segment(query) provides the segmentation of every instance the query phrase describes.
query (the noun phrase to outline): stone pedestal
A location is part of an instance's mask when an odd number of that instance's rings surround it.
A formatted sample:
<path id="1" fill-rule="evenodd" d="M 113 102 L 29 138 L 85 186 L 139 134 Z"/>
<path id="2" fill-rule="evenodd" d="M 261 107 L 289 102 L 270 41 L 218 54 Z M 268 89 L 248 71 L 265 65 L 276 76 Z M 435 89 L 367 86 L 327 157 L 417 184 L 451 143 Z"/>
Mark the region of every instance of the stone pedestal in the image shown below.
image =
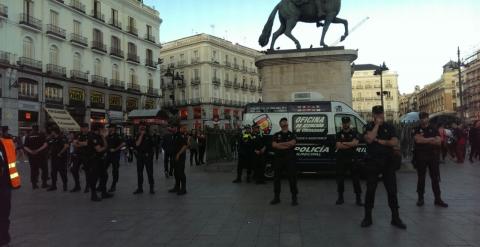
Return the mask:
<path id="1" fill-rule="evenodd" d="M 331 47 L 333 48 L 290 50 L 271 52 L 256 59 L 256 65 L 259 69 L 259 73 L 261 77 L 263 89 L 262 96 L 264 102 L 293 101 L 293 93 L 298 92 L 314 92 L 321 95 L 320 100 L 328 100 L 341 101 L 351 106 L 352 104 L 352 95 L 351 82 L 352 72 L 351 63 L 356 60 L 358 54 L 356 50 L 346 50 L 341 47 Z"/>

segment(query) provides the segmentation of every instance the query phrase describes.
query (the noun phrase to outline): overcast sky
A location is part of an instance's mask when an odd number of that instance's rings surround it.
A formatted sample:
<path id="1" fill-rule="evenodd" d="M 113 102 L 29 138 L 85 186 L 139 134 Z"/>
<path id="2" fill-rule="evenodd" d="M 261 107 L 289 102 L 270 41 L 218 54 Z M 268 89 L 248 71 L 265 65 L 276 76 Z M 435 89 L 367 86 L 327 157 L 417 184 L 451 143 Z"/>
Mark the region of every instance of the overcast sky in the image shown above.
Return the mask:
<path id="1" fill-rule="evenodd" d="M 390 69 L 399 72 L 400 93 L 411 93 L 416 85 L 424 85 L 435 81 L 441 76 L 442 66 L 451 59 L 456 59 L 457 46 L 461 47 L 462 57 L 466 57 L 480 49 L 480 0 L 342 0 L 342 11 L 339 16 L 348 20 L 352 28 L 365 18 L 370 16 L 370 19 L 353 32 L 342 45 L 349 49 L 359 49 L 359 56 L 355 64 L 366 63 L 379 64 L 384 61 Z M 144 0 L 145 4 L 153 6 L 160 11 L 160 16 L 163 20 L 160 30 L 160 39 L 162 43 L 199 33 L 208 33 L 259 50 L 265 49 L 258 45 L 258 38 L 268 17 L 275 6 L 281 0 Z M 322 30 L 316 28 L 315 24 L 300 24 L 292 31 L 305 49 L 312 44 L 318 48 Z M 326 39 L 328 45 L 337 41 L 343 32 L 343 26 L 339 24 L 332 26 Z M 294 43 L 284 36 L 280 36 L 275 46 L 284 49 L 295 49 Z M 279 27 L 278 14 L 274 26 L 274 31 Z"/>

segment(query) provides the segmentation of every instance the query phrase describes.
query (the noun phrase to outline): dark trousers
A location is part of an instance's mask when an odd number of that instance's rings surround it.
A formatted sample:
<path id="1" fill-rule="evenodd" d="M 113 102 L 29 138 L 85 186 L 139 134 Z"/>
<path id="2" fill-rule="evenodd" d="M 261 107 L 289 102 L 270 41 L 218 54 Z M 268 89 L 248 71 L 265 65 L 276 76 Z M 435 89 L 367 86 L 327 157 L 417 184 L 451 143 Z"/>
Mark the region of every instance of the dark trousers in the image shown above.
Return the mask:
<path id="1" fill-rule="evenodd" d="M 472 160 L 475 158 L 477 158 L 480 154 L 480 145 L 475 143 L 473 144 L 471 144 L 471 148 L 470 152 L 469 159 Z"/>
<path id="2" fill-rule="evenodd" d="M 40 171 L 41 171 L 41 176 L 42 184 L 46 184 L 48 180 L 48 161 L 46 157 L 44 156 L 29 156 L 29 160 L 31 173 L 31 183 L 37 185 L 38 183 L 38 179 Z"/>
<path id="3" fill-rule="evenodd" d="M 80 188 L 80 168 L 83 167 L 85 172 L 85 180 L 88 187 L 89 180 L 88 179 L 88 173 L 86 167 L 87 161 L 86 157 L 81 157 L 77 154 L 76 154 L 72 156 L 72 166 L 70 170 L 74 179 L 75 184 L 75 188 Z"/>
<path id="4" fill-rule="evenodd" d="M 427 156 L 421 153 L 416 160 L 416 166 L 418 179 L 417 186 L 417 192 L 419 196 L 423 196 L 425 192 L 425 188 L 426 172 L 428 167 L 431 180 L 432 189 L 436 200 L 440 198 L 441 193 L 439 184 L 440 180 L 439 160 L 435 159 L 427 159 L 432 157 L 432 155 Z"/>
<path id="5" fill-rule="evenodd" d="M 254 172 L 254 177 L 257 182 L 264 182 L 265 180 L 265 159 L 263 155 L 257 155 L 255 154 L 253 158 Z"/>
<path id="6" fill-rule="evenodd" d="M 358 195 L 362 193 L 360 182 L 360 170 L 358 166 L 352 158 L 341 158 L 337 157 L 336 164 L 336 175 L 337 187 L 337 191 L 340 195 L 344 193 L 344 182 L 347 171 L 350 171 L 351 177 L 353 184 L 354 192 Z"/>
<path id="7" fill-rule="evenodd" d="M 108 161 L 105 159 L 101 159 L 98 164 L 98 170 L 97 168 L 99 183 L 99 191 L 103 193 L 104 193 L 107 191 L 106 186 L 108 179 L 108 168 L 110 165 L 111 164 L 106 162 Z"/>
<path id="8" fill-rule="evenodd" d="M 195 160 L 195 163 L 198 167 L 199 163 L 198 153 L 197 149 L 190 149 L 190 166 L 194 165 L 193 164 L 193 160 Z"/>
<path id="9" fill-rule="evenodd" d="M 243 173 L 243 169 L 246 169 L 247 171 L 247 177 L 248 179 L 251 175 L 252 171 L 252 158 L 245 155 L 240 155 L 238 160 L 237 169 L 237 179 L 241 180 Z"/>
<path id="10" fill-rule="evenodd" d="M 105 187 L 108 179 L 108 170 L 111 164 L 112 166 L 112 186 L 116 186 L 117 183 L 119 179 L 119 169 L 120 155 L 107 155 L 106 159 L 105 170 L 107 171 L 106 176 L 105 183 Z"/>
<path id="11" fill-rule="evenodd" d="M 175 189 L 177 189 L 179 191 L 186 191 L 186 184 L 185 165 L 185 158 L 181 158 L 177 161 L 175 161 L 174 166 L 175 166 L 174 170 L 175 182 Z"/>
<path id="12" fill-rule="evenodd" d="M 66 157 L 57 157 L 53 156 L 51 160 L 51 169 L 52 187 L 56 187 L 57 177 L 59 173 L 62 180 L 64 188 L 68 187 L 67 186 L 67 161 Z"/>
<path id="13" fill-rule="evenodd" d="M 204 160 L 205 156 L 206 148 L 205 146 L 201 146 L 200 144 L 199 149 L 199 160 L 200 164 L 204 164 L 205 162 Z"/>
<path id="14" fill-rule="evenodd" d="M 10 222 L 9 218 L 11 209 L 11 188 L 7 185 L 2 185 L 4 184 L 0 185 L 0 245 L 8 244 L 10 242 L 10 238 L 9 231 Z"/>
<path id="15" fill-rule="evenodd" d="M 174 163 L 175 155 L 173 153 L 169 153 L 165 152 L 164 155 L 164 171 L 166 172 L 170 172 L 168 173 L 173 174 L 174 168 Z"/>
<path id="16" fill-rule="evenodd" d="M 160 146 L 155 146 L 154 148 L 155 154 L 155 158 L 158 162 L 159 154 L 161 153 L 161 149 Z"/>
<path id="17" fill-rule="evenodd" d="M 88 186 L 90 187 L 90 191 L 92 195 L 92 196 L 96 196 L 96 188 L 97 184 L 100 174 L 101 166 L 103 166 L 104 160 L 100 158 L 96 157 L 93 158 L 87 161 L 85 168 L 86 175 Z"/>
<path id="18" fill-rule="evenodd" d="M 292 195 L 298 195 L 297 180 L 297 173 L 296 166 L 295 157 L 275 157 L 274 164 L 273 163 L 274 169 L 274 191 L 275 197 L 279 197 L 281 190 L 281 179 L 284 172 L 285 172 L 289 181 L 290 189 Z"/>
<path id="19" fill-rule="evenodd" d="M 387 192 L 388 200 L 389 207 L 393 210 L 398 209 L 397 188 L 396 181 L 395 169 L 392 165 L 388 163 L 388 159 L 381 159 L 369 159 L 366 169 L 367 184 L 367 188 L 365 200 L 365 209 L 369 210 L 373 209 L 374 205 L 376 188 L 379 180 L 379 175 L 381 174 L 383 178 L 384 185 Z"/>
<path id="20" fill-rule="evenodd" d="M 137 157 L 137 175 L 138 189 L 142 190 L 143 188 L 143 174 L 144 168 L 146 169 L 148 180 L 151 189 L 154 185 L 153 168 L 153 153 L 145 153 L 143 154 L 138 154 Z"/>

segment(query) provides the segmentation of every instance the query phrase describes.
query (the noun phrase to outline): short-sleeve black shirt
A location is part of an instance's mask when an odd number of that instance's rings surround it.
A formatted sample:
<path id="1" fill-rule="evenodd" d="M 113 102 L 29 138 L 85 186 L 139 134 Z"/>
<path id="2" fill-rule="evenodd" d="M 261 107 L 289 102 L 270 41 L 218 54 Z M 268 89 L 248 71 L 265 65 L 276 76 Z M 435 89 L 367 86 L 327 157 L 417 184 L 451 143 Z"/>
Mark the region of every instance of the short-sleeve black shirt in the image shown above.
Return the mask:
<path id="1" fill-rule="evenodd" d="M 68 143 L 68 141 L 66 137 L 62 136 L 57 136 L 59 137 L 54 137 L 50 138 L 48 143 L 52 157 L 58 157 L 58 155 L 64 147 L 64 145 Z M 60 158 L 66 158 L 68 152 L 66 151 L 64 152 L 63 152 Z"/>
<path id="2" fill-rule="evenodd" d="M 391 156 L 393 151 L 393 148 L 383 145 L 382 145 L 377 142 L 372 142 L 371 144 L 367 144 L 367 155 L 370 157 L 376 157 L 385 158 Z M 376 138 L 379 140 L 390 140 L 395 137 L 398 138 L 394 126 L 388 123 L 385 123 L 380 126 L 379 127 Z M 368 131 L 372 131 L 375 125 L 374 122 L 369 122 L 371 123 L 368 123 L 365 130 L 365 135 Z"/>
<path id="3" fill-rule="evenodd" d="M 253 147 L 255 151 L 256 150 L 259 151 L 265 147 L 265 140 L 264 136 L 263 136 L 259 134 L 255 134 L 253 135 L 252 136 Z"/>
<path id="4" fill-rule="evenodd" d="M 343 128 L 341 131 L 337 133 L 336 138 L 336 142 L 352 142 L 354 139 L 359 140 L 359 138 L 358 133 L 354 130 L 350 129 L 346 132 Z M 337 152 L 337 156 L 342 157 L 342 156 L 353 157 L 355 154 L 355 147 L 350 147 L 352 148 L 344 149 L 339 149 Z"/>
<path id="5" fill-rule="evenodd" d="M 115 134 L 109 134 L 106 138 L 108 146 L 108 153 L 110 153 L 109 149 L 115 149 L 121 144 L 124 142 L 122 137 L 117 133 L 113 133 Z M 120 152 L 120 150 L 119 150 L 115 152 L 110 154 L 119 154 Z"/>
<path id="6" fill-rule="evenodd" d="M 142 141 L 139 146 L 136 147 L 136 148 L 140 155 L 143 154 L 152 154 L 154 151 L 154 141 L 151 135 L 147 134 L 144 134 Z M 137 139 L 138 141 L 139 136 L 138 134 L 135 140 L 135 143 Z"/>
<path id="7" fill-rule="evenodd" d="M 292 141 L 290 140 L 296 140 L 296 135 L 290 131 L 286 132 L 279 131 L 273 135 L 272 142 L 280 143 Z M 279 150 L 275 149 L 275 152 L 278 157 L 292 157 L 296 155 L 295 153 L 295 149 L 293 148 L 286 150 Z"/>
<path id="8" fill-rule="evenodd" d="M 105 152 L 97 152 L 95 148 L 95 146 L 99 145 L 102 146 L 104 145 L 102 137 L 100 135 L 93 133 L 92 133 L 88 135 L 88 140 L 87 151 L 88 155 L 94 156 L 94 157 L 98 158 L 102 158 Z"/>
<path id="9" fill-rule="evenodd" d="M 88 133 L 84 134 L 83 133 L 79 133 L 75 138 L 78 142 L 83 142 L 88 141 L 89 137 L 89 135 Z M 89 154 L 88 149 L 88 147 L 78 147 L 80 148 L 76 148 L 76 153 L 80 155 L 80 156 L 87 155 Z"/>
<path id="10" fill-rule="evenodd" d="M 418 134 L 422 135 L 425 138 L 430 138 L 440 136 L 438 131 L 433 128 L 433 127 L 429 125 L 425 129 L 420 126 L 415 128 L 413 134 L 414 132 L 414 136 Z M 415 143 L 415 150 L 416 152 L 429 153 L 434 154 L 438 147 L 434 145 L 428 144 L 419 144 Z"/>
<path id="11" fill-rule="evenodd" d="M 187 140 L 186 136 L 185 136 L 180 133 L 176 133 L 174 136 L 175 156 L 176 155 L 177 155 L 183 147 L 187 145 Z M 179 158 L 181 159 L 179 160 L 185 160 L 186 158 L 186 154 L 185 152 L 181 154 Z"/>
<path id="12" fill-rule="evenodd" d="M 45 134 L 41 133 L 31 133 L 26 137 L 25 144 L 24 146 L 27 147 L 33 151 L 34 150 L 38 149 L 44 145 L 47 141 Z M 40 154 L 36 154 L 39 155 L 45 155 L 47 154 L 47 150 L 45 150 Z"/>

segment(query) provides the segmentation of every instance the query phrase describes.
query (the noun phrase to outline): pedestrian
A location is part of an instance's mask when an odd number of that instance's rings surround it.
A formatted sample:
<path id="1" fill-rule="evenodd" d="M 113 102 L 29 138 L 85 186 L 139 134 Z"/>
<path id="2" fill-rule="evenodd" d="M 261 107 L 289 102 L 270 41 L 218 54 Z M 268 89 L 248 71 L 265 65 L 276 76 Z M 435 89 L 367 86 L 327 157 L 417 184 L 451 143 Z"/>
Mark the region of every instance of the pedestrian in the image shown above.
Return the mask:
<path id="1" fill-rule="evenodd" d="M 239 155 L 237 166 L 237 176 L 233 183 L 241 183 L 242 181 L 243 170 L 246 169 L 247 171 L 247 183 L 251 182 L 252 164 L 252 160 L 254 152 L 250 125 L 246 125 L 240 141 L 239 148 Z"/>
<path id="2" fill-rule="evenodd" d="M 164 151 L 164 173 L 166 178 L 170 177 L 168 176 L 173 176 L 174 167 L 175 151 L 174 137 L 176 133 L 176 128 L 172 127 L 174 126 L 169 125 L 167 128 L 168 133 L 164 135 L 162 145 L 162 147 Z"/>
<path id="3" fill-rule="evenodd" d="M 449 127 L 445 129 L 445 131 L 447 142 L 447 151 L 452 159 L 455 159 L 456 155 L 455 156 L 456 148 L 456 140 L 454 134 L 454 130 L 456 127 L 456 123 L 452 123 Z"/>
<path id="4" fill-rule="evenodd" d="M 51 173 L 52 183 L 50 187 L 47 191 L 53 191 L 57 190 L 56 181 L 57 183 L 57 176 L 59 173 L 62 180 L 63 186 L 63 191 L 66 192 L 68 188 L 67 185 L 67 169 L 68 165 L 67 162 L 69 145 L 67 140 L 58 127 L 53 127 L 51 133 L 53 134 L 49 140 L 48 145 L 50 149 L 51 163 Z"/>
<path id="5" fill-rule="evenodd" d="M 80 169 L 84 169 L 85 179 L 85 186 L 84 193 L 89 193 L 90 189 L 88 174 L 87 170 L 87 166 L 90 159 L 89 155 L 92 155 L 88 151 L 87 144 L 88 146 L 89 130 L 89 123 L 81 123 L 80 126 L 80 133 L 74 137 L 73 144 L 75 150 L 73 162 L 71 172 L 75 182 L 75 186 L 70 192 L 74 193 L 81 190 L 80 177 Z"/>
<path id="6" fill-rule="evenodd" d="M 180 125 L 178 133 L 174 136 L 175 156 L 174 169 L 175 183 L 175 187 L 168 191 L 171 193 L 177 193 L 177 195 L 184 195 L 187 193 L 186 188 L 185 161 L 186 161 L 186 151 L 188 147 L 187 138 L 186 133 L 187 135 L 187 129 L 186 125 Z"/>
<path id="7" fill-rule="evenodd" d="M 200 165 L 199 160 L 198 154 L 199 150 L 198 136 L 196 130 L 192 130 L 188 138 L 188 145 L 190 153 L 190 166 L 193 166 L 193 161 L 195 161 L 195 165 L 198 166 Z"/>
<path id="8" fill-rule="evenodd" d="M 479 158 L 480 154 L 480 120 L 478 120 L 474 122 L 470 131 L 469 134 L 470 151 L 469 160 L 472 164 L 473 163 L 475 158 Z"/>
<path id="9" fill-rule="evenodd" d="M 104 183 L 103 179 L 104 179 L 107 172 L 105 168 L 105 152 L 107 151 L 108 145 L 106 139 L 107 133 L 103 126 L 104 125 L 96 124 L 92 125 L 88 140 L 87 151 L 90 158 L 87 164 L 87 170 L 88 174 L 91 196 L 91 201 L 101 201 L 101 199 L 113 198 L 113 194 L 107 193 L 105 186 L 99 186 L 98 190 L 101 194 L 101 198 L 97 196 L 97 183 L 100 179 L 100 184 Z"/>
<path id="10" fill-rule="evenodd" d="M 418 200 L 416 205 L 420 207 L 424 205 L 425 181 L 427 168 L 429 171 L 433 191 L 435 199 L 433 203 L 437 206 L 445 208 L 449 206 L 441 199 L 441 193 L 439 184 L 440 182 L 440 172 L 439 163 L 441 144 L 441 139 L 439 134 L 429 123 L 429 114 L 425 112 L 421 112 L 419 115 L 420 119 L 420 125 L 414 130 L 415 154 L 415 161 L 418 179 L 417 186 Z"/>
<path id="11" fill-rule="evenodd" d="M 158 135 L 157 130 L 153 130 L 153 134 L 152 136 L 154 145 L 155 159 L 157 162 L 159 157 L 159 156 L 161 153 L 161 138 L 159 134 Z"/>
<path id="12" fill-rule="evenodd" d="M 108 128 L 108 135 L 106 138 L 108 146 L 107 152 L 106 159 L 105 169 L 108 171 L 110 165 L 112 165 L 112 182 L 110 188 L 108 192 L 116 192 L 116 185 L 119 179 L 119 167 L 120 163 L 121 149 L 125 146 L 125 142 L 119 133 L 116 132 L 117 128 L 116 124 L 110 124 Z M 108 178 L 108 173 L 105 173 L 106 177 L 103 178 L 103 182 L 105 183 L 100 186 L 106 186 Z"/>
<path id="13" fill-rule="evenodd" d="M 440 155 L 442 162 L 445 162 L 445 159 L 448 151 L 447 144 L 447 137 L 446 130 L 443 123 L 440 123 L 438 130 L 439 135 L 441 140 Z"/>
<path id="14" fill-rule="evenodd" d="M 360 226 L 364 227 L 368 227 L 373 224 L 372 217 L 372 210 L 374 206 L 375 193 L 379 179 L 379 175 L 382 175 L 384 185 L 386 189 L 388 197 L 388 203 L 392 213 L 391 224 L 401 229 L 406 229 L 406 225 L 402 221 L 399 216 L 399 208 L 397 196 L 396 173 L 396 167 L 390 161 L 394 151 L 392 148 L 398 146 L 398 139 L 394 126 L 385 122 L 383 106 L 374 106 L 372 109 L 373 121 L 367 124 L 364 137 L 367 143 L 367 162 L 366 169 L 367 189 L 365 201 L 365 215 Z"/>
<path id="15" fill-rule="evenodd" d="M 457 163 L 459 164 L 463 164 L 465 159 L 467 135 L 466 131 L 462 122 L 454 129 L 453 133 L 455 137 L 456 141 L 455 151 L 455 155 L 457 159 Z"/>
<path id="16" fill-rule="evenodd" d="M 140 124 L 139 129 L 139 133 L 135 139 L 135 143 L 137 154 L 137 180 L 138 184 L 136 189 L 133 194 L 143 194 L 143 177 L 144 169 L 146 170 L 150 189 L 150 194 L 155 194 L 154 187 L 153 166 L 154 144 L 152 136 L 148 133 L 146 124 Z"/>
<path id="17" fill-rule="evenodd" d="M 205 154 L 206 150 L 207 140 L 206 136 L 203 130 L 199 130 L 198 138 L 199 146 L 199 161 L 201 165 L 205 164 Z"/>
<path id="18" fill-rule="evenodd" d="M 256 182 L 256 184 L 265 184 L 265 168 L 266 164 L 265 163 L 266 141 L 264 137 L 260 132 L 260 126 L 256 124 L 253 125 L 252 138 L 252 143 L 254 150 L 253 156 L 254 178 Z"/>
<path id="19" fill-rule="evenodd" d="M 351 121 L 350 117 L 346 116 L 341 118 L 342 124 L 342 129 L 337 133 L 336 138 L 336 170 L 337 186 L 338 198 L 335 205 L 340 205 L 344 203 L 344 182 L 347 171 L 351 171 L 350 172 L 352 179 L 354 190 L 356 197 L 356 205 L 361 206 L 365 206 L 362 202 L 361 197 L 362 192 L 360 182 L 360 172 L 359 165 L 356 159 L 356 148 L 359 143 L 359 139 L 358 134 L 355 130 L 351 129 Z"/>
<path id="20" fill-rule="evenodd" d="M 39 171 L 41 171 L 42 188 L 47 188 L 49 187 L 47 183 L 48 177 L 48 149 L 47 151 L 48 146 L 45 134 L 40 132 L 38 125 L 32 126 L 32 131 L 26 138 L 24 148 L 29 158 L 31 177 L 31 181 L 33 189 L 38 189 L 38 183 Z"/>
<path id="21" fill-rule="evenodd" d="M 281 130 L 273 135 L 272 143 L 272 147 L 275 152 L 274 163 L 273 161 L 274 171 L 274 198 L 269 204 L 274 205 L 280 203 L 281 182 L 281 178 L 284 172 L 288 178 L 289 182 L 292 199 L 291 203 L 293 207 L 294 206 L 298 205 L 298 201 L 297 197 L 298 193 L 297 182 L 296 157 L 295 149 L 296 143 L 296 135 L 289 131 L 288 124 L 288 118 L 282 118 L 279 122 Z"/>

